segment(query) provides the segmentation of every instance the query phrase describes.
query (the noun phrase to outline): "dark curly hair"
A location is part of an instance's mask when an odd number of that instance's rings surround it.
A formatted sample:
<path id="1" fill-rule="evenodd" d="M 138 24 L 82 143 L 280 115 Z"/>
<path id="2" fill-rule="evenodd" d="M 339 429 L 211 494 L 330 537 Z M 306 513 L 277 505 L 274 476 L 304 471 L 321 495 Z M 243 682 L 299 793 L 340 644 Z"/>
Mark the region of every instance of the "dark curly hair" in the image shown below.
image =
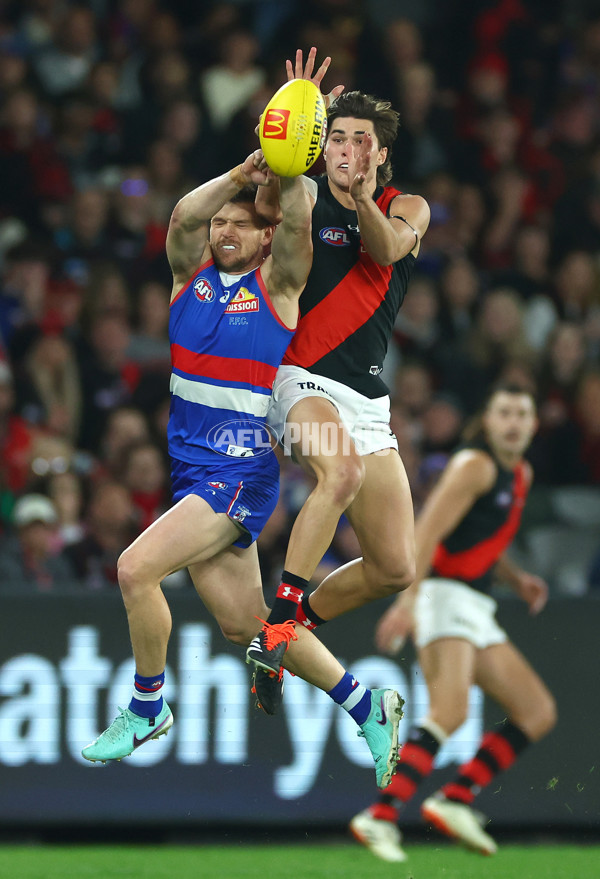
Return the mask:
<path id="1" fill-rule="evenodd" d="M 399 124 L 399 113 L 393 109 L 390 102 L 381 100 L 374 96 L 357 91 L 352 91 L 340 95 L 331 105 L 327 113 L 328 132 L 331 132 L 334 119 L 342 117 L 350 117 L 369 120 L 373 122 L 374 129 L 379 147 L 387 147 L 387 154 L 385 162 L 377 168 L 377 182 L 380 186 L 388 183 L 392 176 L 391 157 L 392 147 L 397 135 Z"/>

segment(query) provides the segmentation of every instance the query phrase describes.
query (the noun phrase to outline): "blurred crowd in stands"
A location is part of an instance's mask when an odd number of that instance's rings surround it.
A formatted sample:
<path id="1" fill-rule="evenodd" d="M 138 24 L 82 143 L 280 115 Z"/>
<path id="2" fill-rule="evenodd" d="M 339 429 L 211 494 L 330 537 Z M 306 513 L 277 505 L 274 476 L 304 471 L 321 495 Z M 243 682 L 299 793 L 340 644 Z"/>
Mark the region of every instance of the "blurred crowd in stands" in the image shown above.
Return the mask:
<path id="1" fill-rule="evenodd" d="M 418 0 L 253 0 L 230 2 L 203 0 L 4 0 L 0 10 L 0 587 L 16 582 L 22 590 L 115 588 L 117 555 L 171 501 L 165 443 L 169 401 L 168 305 L 171 279 L 164 248 L 170 214 L 178 199 L 197 184 L 237 164 L 257 145 L 254 129 L 265 103 L 285 79 L 285 59 L 313 45 L 333 60 L 324 86 L 346 85 L 389 99 L 401 114 L 401 131 L 393 152 L 394 185 L 427 198 L 433 215 L 397 326 L 385 373 L 393 403 L 393 423 L 418 507 L 491 382 L 501 377 L 536 391 L 541 426 L 530 455 L 540 487 L 577 486 L 600 499 L 600 8 L 595 0 Z M 298 468 L 283 459 L 281 501 L 259 543 L 266 586 L 278 580 L 290 524 L 311 487 Z M 321 571 L 359 552 L 343 520 Z M 588 583 L 600 587 L 600 563 Z M 185 575 L 173 575 L 173 585 L 188 585 Z"/>

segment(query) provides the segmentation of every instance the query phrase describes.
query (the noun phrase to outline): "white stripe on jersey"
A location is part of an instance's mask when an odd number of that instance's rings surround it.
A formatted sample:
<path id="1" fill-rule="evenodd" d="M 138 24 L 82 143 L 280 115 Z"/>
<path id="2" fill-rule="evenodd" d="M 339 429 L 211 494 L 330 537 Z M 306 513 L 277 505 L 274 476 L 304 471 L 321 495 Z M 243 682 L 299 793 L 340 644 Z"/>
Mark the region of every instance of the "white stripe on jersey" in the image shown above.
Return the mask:
<path id="1" fill-rule="evenodd" d="M 261 417 L 266 416 L 271 398 L 270 394 L 261 394 L 245 389 L 224 387 L 186 379 L 172 372 L 170 383 L 170 389 L 173 394 L 188 402 L 201 404 L 210 408 L 228 410 Z"/>

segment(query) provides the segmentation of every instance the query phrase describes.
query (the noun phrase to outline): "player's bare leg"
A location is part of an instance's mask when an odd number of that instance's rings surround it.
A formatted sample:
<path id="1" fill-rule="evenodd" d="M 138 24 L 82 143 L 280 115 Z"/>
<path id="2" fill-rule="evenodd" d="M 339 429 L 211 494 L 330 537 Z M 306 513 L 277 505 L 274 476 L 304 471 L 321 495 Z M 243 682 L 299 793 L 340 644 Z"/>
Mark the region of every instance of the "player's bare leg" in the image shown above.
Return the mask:
<path id="1" fill-rule="evenodd" d="M 317 483 L 296 518 L 291 532 L 285 563 L 287 569 L 309 580 L 332 542 L 340 518 L 358 494 L 365 477 L 364 460 L 358 454 L 333 404 L 321 397 L 308 397 L 295 404 L 290 411 L 287 425 L 294 425 L 297 439 L 293 447 L 293 457 L 305 472 L 317 479 Z M 325 436 L 330 445 L 326 448 L 321 443 Z"/>
<path id="2" fill-rule="evenodd" d="M 359 734 L 364 736 L 374 759 L 378 786 L 385 787 L 395 770 L 398 750 L 398 727 L 402 714 L 402 700 L 396 692 L 390 689 L 368 690 L 349 674 L 324 645 L 309 631 L 300 627 L 284 658 L 286 668 L 325 692 L 351 715 L 360 728 Z M 190 569 L 196 588 L 207 607 L 217 620 L 226 636 L 239 643 L 246 643 L 256 631 L 258 624 L 255 617 L 267 615 L 262 593 L 256 548 L 254 544 L 247 551 L 230 547 L 209 560 L 195 564 Z M 257 671 L 254 676 L 265 675 L 263 671 Z"/>
<path id="3" fill-rule="evenodd" d="M 220 552 L 239 537 L 239 529 L 226 515 L 215 513 L 207 502 L 195 495 L 188 495 L 148 528 L 121 556 L 118 567 L 119 581 L 127 614 L 131 641 L 136 665 L 136 682 L 131 703 L 96 740 L 82 750 L 83 756 L 92 762 L 122 759 L 143 743 L 166 733 L 173 722 L 173 716 L 162 694 L 168 642 L 171 630 L 171 615 L 160 584 L 168 573 Z"/>
<path id="4" fill-rule="evenodd" d="M 393 594 L 409 586 L 414 578 L 414 519 L 411 493 L 405 470 L 399 455 L 393 448 L 364 457 L 365 477 L 359 492 L 346 511 L 346 515 L 355 531 L 363 553 L 362 557 L 343 566 L 328 576 L 310 596 L 310 607 L 322 620 L 329 620 L 376 599 Z"/>
<path id="5" fill-rule="evenodd" d="M 316 485 L 297 516 L 290 535 L 282 580 L 269 618 L 247 650 L 247 661 L 267 672 L 277 674 L 290 641 L 295 637 L 294 624 L 298 604 L 308 583 L 332 540 L 341 516 L 359 490 L 364 476 L 364 465 L 339 417 L 337 410 L 329 401 L 319 397 L 308 397 L 294 404 L 289 414 L 287 428 L 293 443 L 293 456 L 308 474 L 316 478 Z"/>
<path id="6" fill-rule="evenodd" d="M 483 827 L 485 819 L 471 808 L 471 803 L 481 788 L 490 783 L 499 772 L 508 769 L 529 744 L 537 741 L 549 732 L 556 722 L 556 709 L 553 697 L 537 674 L 510 641 L 475 651 L 474 681 L 507 712 L 507 717 L 491 731 L 485 734 L 474 758 L 459 768 L 456 778 L 447 784 L 435 795 L 425 800 L 422 806 L 422 816 L 441 831 L 482 854 L 493 854 L 497 848 L 496 843 Z"/>

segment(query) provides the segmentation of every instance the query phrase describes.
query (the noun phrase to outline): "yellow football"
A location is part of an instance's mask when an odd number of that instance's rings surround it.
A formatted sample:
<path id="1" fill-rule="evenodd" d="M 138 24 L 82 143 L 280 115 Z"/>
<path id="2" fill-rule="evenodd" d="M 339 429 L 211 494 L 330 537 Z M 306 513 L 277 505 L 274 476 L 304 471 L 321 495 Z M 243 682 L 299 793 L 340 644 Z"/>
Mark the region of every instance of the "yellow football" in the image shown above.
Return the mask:
<path id="1" fill-rule="evenodd" d="M 259 128 L 259 139 L 264 156 L 271 169 L 279 176 L 294 177 L 304 173 L 312 166 L 320 154 L 325 141 L 327 126 L 326 108 L 320 91 L 311 81 L 304 79 L 293 79 L 280 88 L 268 103 L 261 118 Z"/>

